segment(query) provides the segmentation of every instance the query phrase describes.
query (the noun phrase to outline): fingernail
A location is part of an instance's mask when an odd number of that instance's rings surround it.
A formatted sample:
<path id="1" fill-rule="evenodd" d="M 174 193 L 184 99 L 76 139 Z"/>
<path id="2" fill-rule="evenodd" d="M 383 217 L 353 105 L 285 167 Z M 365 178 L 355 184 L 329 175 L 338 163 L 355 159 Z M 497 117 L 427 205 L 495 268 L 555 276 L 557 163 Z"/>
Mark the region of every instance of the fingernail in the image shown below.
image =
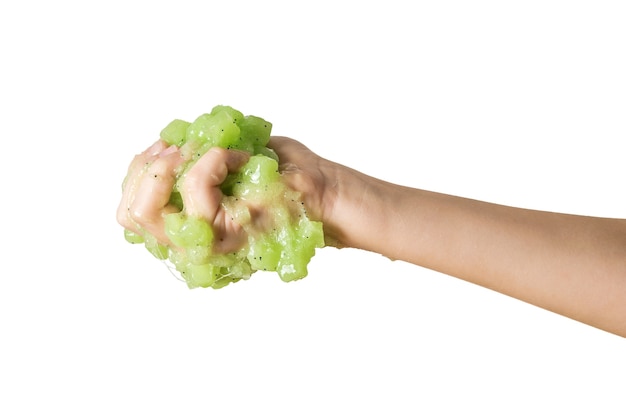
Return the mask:
<path id="1" fill-rule="evenodd" d="M 172 154 L 178 151 L 178 147 L 174 145 L 172 145 L 170 146 L 159 153 L 159 156 L 162 157 Z"/>

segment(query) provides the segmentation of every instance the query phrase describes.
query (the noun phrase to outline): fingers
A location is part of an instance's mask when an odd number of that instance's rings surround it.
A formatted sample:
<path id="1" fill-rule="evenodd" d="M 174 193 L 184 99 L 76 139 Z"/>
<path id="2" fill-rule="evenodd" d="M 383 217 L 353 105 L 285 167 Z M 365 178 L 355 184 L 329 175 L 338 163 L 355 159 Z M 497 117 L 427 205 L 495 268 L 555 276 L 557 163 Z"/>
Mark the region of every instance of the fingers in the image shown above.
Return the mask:
<path id="1" fill-rule="evenodd" d="M 176 211 L 176 207 L 170 206 L 169 201 L 176 177 L 176 170 L 183 161 L 176 147 L 168 147 L 162 140 L 153 145 L 141 154 L 136 156 L 129 166 L 129 172 L 125 181 L 122 199 L 118 208 L 117 217 L 119 223 L 127 229 L 139 234 L 150 233 L 163 243 L 169 242 L 164 232 L 164 215 L 170 212 Z"/>
<path id="2" fill-rule="evenodd" d="M 127 176 L 124 183 L 122 198 L 118 208 L 117 217 L 119 223 L 127 229 L 142 235 L 149 234 L 153 236 L 161 243 L 167 245 L 171 244 L 164 231 L 164 218 L 167 213 L 176 212 L 177 208 L 169 203 L 174 185 L 177 178 L 177 169 L 185 162 L 178 148 L 174 146 L 169 147 L 162 141 L 158 141 L 133 159 L 129 167 Z M 213 148 L 208 151 L 189 169 L 180 185 L 180 190 L 186 214 L 203 218 L 213 225 L 215 234 L 214 249 L 217 253 L 225 253 L 237 250 L 243 246 L 247 240 L 246 234 L 242 227 L 230 218 L 221 204 L 223 195 L 220 187 L 229 174 L 235 172 L 249 160 L 249 154 L 242 151 Z"/>
<path id="3" fill-rule="evenodd" d="M 148 148 L 140 154 L 135 157 L 131 163 L 129 167 L 129 174 L 131 175 L 137 172 L 138 170 L 143 169 L 146 163 L 149 163 L 156 159 L 168 146 L 164 141 L 158 140 Z"/>
<path id="4" fill-rule="evenodd" d="M 136 189 L 144 173 L 151 162 L 155 160 L 158 156 L 166 147 L 165 142 L 159 140 L 141 153 L 135 156 L 129 165 L 126 176 L 123 182 L 123 189 L 122 198 L 119 204 L 117 212 L 117 219 L 120 224 L 127 229 L 131 230 L 138 234 L 138 229 L 130 217 L 129 212 L 130 203 L 136 191 Z"/>
<path id="5" fill-rule="evenodd" d="M 221 204 L 223 196 L 220 187 L 229 173 L 233 173 L 243 166 L 249 159 L 249 154 L 245 152 L 220 148 L 212 148 L 199 159 L 187 173 L 181 187 L 181 194 L 186 214 L 203 218 L 213 226 L 214 233 L 213 252 L 218 253 L 224 253 L 233 252 L 241 248 L 247 240 L 246 234 L 242 227 L 231 218 Z"/>
<path id="6" fill-rule="evenodd" d="M 249 154 L 241 151 L 212 148 L 201 157 L 187 173 L 181 187 L 183 202 L 187 214 L 204 218 L 209 222 L 213 222 L 220 207 L 222 194 L 219 186 L 223 183 L 229 173 L 237 171 L 249 158 Z"/>

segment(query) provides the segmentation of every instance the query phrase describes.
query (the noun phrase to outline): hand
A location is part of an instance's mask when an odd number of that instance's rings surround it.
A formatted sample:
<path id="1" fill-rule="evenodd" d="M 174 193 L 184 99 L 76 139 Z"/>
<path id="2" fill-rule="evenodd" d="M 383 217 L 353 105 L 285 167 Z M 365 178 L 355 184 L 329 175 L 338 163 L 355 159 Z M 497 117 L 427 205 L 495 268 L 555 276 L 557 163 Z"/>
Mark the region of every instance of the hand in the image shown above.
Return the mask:
<path id="1" fill-rule="evenodd" d="M 176 146 L 168 146 L 164 141 L 160 140 L 133 159 L 129 167 L 117 213 L 118 222 L 124 227 L 140 235 L 151 234 L 163 245 L 170 246 L 170 242 L 164 231 L 164 218 L 166 214 L 177 212 L 178 208 L 169 202 L 178 172 L 186 161 Z M 213 252 L 218 253 L 228 253 L 239 249 L 247 242 L 247 235 L 243 227 L 232 218 L 222 203 L 223 196 L 220 187 L 229 173 L 235 172 L 249 160 L 249 154 L 242 151 L 212 148 L 195 162 L 180 185 L 185 214 L 203 218 L 212 225 L 214 232 Z M 280 169 L 287 186 L 300 193 L 310 219 L 324 222 L 331 217 L 336 191 L 335 185 L 328 174 L 336 164 L 323 159 L 296 140 L 284 137 L 272 137 L 268 145 L 280 158 Z M 262 220 L 268 216 L 263 207 L 249 206 L 249 210 L 254 219 L 247 227 L 250 232 L 250 225 L 262 232 L 268 223 Z M 339 246 L 333 237 L 326 232 L 333 230 L 332 222 L 325 226 L 327 245 Z"/>

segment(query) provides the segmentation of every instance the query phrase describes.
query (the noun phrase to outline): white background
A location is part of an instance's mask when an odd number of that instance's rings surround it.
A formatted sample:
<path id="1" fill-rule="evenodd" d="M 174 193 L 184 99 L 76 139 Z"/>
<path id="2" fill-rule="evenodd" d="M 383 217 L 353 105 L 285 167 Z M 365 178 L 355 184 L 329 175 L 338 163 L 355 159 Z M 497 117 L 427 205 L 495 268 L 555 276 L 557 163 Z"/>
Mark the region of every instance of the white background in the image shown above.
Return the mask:
<path id="1" fill-rule="evenodd" d="M 356 250 L 324 248 L 311 260 L 309 277 L 287 285 L 270 273 L 218 290 L 189 290 L 141 247 L 126 244 L 114 216 L 129 159 L 156 139 L 160 130 L 173 118 L 192 119 L 219 103 L 272 120 L 275 133 L 299 139 L 321 155 L 392 182 L 504 204 L 580 214 L 619 217 L 626 215 L 624 143 L 626 136 L 626 11 L 621 1 L 461 1 L 403 2 L 397 1 L 223 2 L 55 1 L 4 2 L 0 8 L 0 72 L 3 271 L 0 281 L 0 416 L 127 416 L 150 415 L 194 416 L 445 415 L 572 415 L 623 416 L 626 366 L 624 339 L 442 274 Z"/>

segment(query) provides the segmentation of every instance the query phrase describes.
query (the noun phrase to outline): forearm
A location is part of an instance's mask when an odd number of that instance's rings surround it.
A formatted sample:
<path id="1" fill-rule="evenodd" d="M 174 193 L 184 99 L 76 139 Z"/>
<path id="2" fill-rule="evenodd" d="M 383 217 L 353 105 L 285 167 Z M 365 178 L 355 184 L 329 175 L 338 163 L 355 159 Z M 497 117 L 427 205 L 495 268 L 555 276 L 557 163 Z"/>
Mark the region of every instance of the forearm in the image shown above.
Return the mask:
<path id="1" fill-rule="evenodd" d="M 611 332 L 626 336 L 626 221 L 569 215 L 516 208 L 404 187 L 384 182 L 348 169 L 337 177 L 338 196 L 330 225 L 341 244 L 379 253 L 393 259 L 399 259 L 469 281 Z"/>

